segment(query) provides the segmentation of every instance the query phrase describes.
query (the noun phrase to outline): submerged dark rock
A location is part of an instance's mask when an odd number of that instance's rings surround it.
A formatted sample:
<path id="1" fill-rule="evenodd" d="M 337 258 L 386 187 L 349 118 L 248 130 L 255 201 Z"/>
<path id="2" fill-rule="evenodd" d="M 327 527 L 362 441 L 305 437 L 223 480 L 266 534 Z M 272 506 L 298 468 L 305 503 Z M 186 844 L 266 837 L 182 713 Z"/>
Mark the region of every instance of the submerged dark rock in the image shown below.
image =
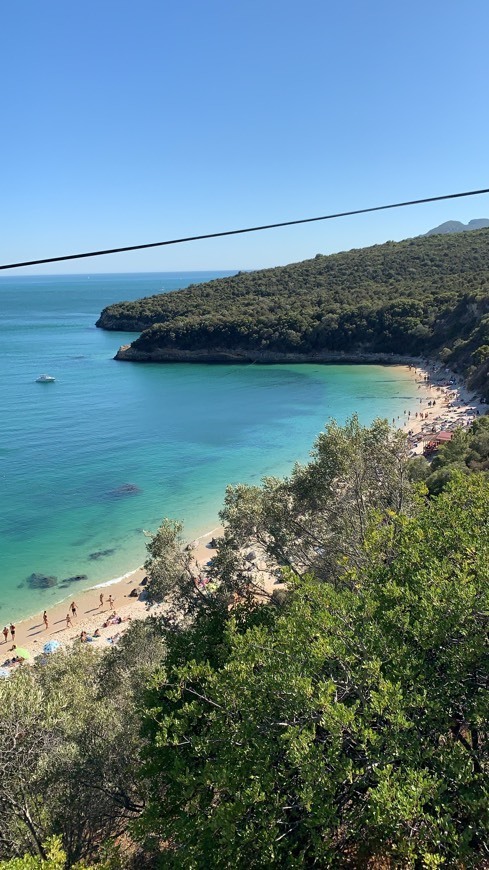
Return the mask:
<path id="1" fill-rule="evenodd" d="M 97 551 L 88 555 L 91 560 L 96 560 L 110 555 L 114 553 L 116 549 L 113 548 Z"/>
<path id="2" fill-rule="evenodd" d="M 110 497 L 119 498 L 128 495 L 132 495 L 140 493 L 141 489 L 137 485 L 129 483 L 125 483 L 113 490 L 108 493 Z"/>
<path id="3" fill-rule="evenodd" d="M 88 575 L 84 574 L 79 574 L 71 577 L 65 578 L 62 580 L 63 584 L 67 584 L 84 580 L 88 580 Z"/>
<path id="4" fill-rule="evenodd" d="M 55 586 L 58 582 L 58 578 L 53 575 L 46 575 L 41 573 L 33 572 L 27 579 L 28 585 L 32 588 L 49 588 Z"/>

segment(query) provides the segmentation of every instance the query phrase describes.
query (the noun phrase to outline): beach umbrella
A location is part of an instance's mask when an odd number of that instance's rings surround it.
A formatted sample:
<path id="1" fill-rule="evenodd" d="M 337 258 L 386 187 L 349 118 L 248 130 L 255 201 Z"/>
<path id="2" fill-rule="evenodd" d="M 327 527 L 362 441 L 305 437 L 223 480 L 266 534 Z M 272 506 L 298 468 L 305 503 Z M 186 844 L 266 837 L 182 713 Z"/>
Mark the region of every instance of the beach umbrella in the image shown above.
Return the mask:
<path id="1" fill-rule="evenodd" d="M 31 653 L 25 648 L 20 647 L 16 647 L 15 649 L 11 651 L 13 657 L 19 657 L 28 660 L 31 658 Z"/>
<path id="2" fill-rule="evenodd" d="M 0 668 L 0 679 L 5 679 L 9 678 L 12 672 L 12 671 L 7 668 L 1 667 Z"/>
<path id="3" fill-rule="evenodd" d="M 44 653 L 48 654 L 52 653 L 61 648 L 61 643 L 57 640 L 50 640 L 44 644 L 43 651 Z"/>

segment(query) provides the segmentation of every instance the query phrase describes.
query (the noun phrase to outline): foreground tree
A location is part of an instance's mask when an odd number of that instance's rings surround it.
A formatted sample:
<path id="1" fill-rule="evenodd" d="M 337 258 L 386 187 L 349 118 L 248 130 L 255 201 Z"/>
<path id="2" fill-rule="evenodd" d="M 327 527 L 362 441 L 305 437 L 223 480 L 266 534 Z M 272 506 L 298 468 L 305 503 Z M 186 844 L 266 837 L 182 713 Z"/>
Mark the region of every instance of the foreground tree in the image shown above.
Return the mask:
<path id="1" fill-rule="evenodd" d="M 182 637 L 148 699 L 145 727 L 148 738 L 145 772 L 151 797 L 138 828 L 142 839 L 163 844 L 163 865 L 185 868 L 363 866 L 376 857 L 400 867 L 482 867 L 489 857 L 488 780 L 488 666 L 487 631 L 489 564 L 489 490 L 482 474 L 454 481 L 415 518 L 399 516 L 368 541 L 375 558 L 360 568 L 348 569 L 348 581 L 337 588 L 310 578 L 297 580 L 284 608 L 264 608 L 229 622 L 220 640 L 202 624 L 199 645 L 193 633 L 188 658 L 182 657 Z M 395 557 L 385 561 L 374 555 L 389 548 L 396 536 Z"/>
<path id="2" fill-rule="evenodd" d="M 0 791 L 0 858 L 30 853 L 47 860 L 45 843 L 53 834 L 60 835 L 69 866 L 81 858 L 97 856 L 104 842 L 115 838 L 126 830 L 129 821 L 137 817 L 144 805 L 144 793 L 137 775 L 141 742 L 136 707 L 136 697 L 145 678 L 163 658 L 164 650 L 156 623 L 138 623 L 127 632 L 115 648 L 103 654 L 88 648 L 80 647 L 53 655 L 44 663 L 20 670 L 8 680 L 0 682 L 0 770 L 4 786 Z"/>
<path id="3" fill-rule="evenodd" d="M 68 866 L 68 860 L 65 852 L 58 837 L 52 837 L 42 846 L 46 857 L 27 855 L 19 858 L 15 858 L 5 861 L 0 861 L 0 870 L 67 870 Z M 116 870 L 115 865 L 107 862 L 88 865 L 84 862 L 77 862 L 76 866 L 72 864 L 73 870 Z"/>
<path id="4" fill-rule="evenodd" d="M 164 602 L 183 612 L 192 604 L 196 591 L 194 580 L 197 571 L 192 569 L 193 562 L 190 548 L 184 544 L 182 535 L 183 529 L 183 523 L 175 520 L 165 518 L 154 535 L 148 535 L 149 539 L 146 546 L 148 557 L 144 565 L 148 578 L 147 595 L 150 602 Z"/>
<path id="5" fill-rule="evenodd" d="M 261 487 L 241 485 L 228 488 L 221 517 L 225 526 L 224 536 L 219 543 L 219 551 L 211 571 L 221 582 L 227 591 L 236 591 L 243 595 L 250 587 L 249 564 L 246 559 L 247 550 L 257 550 L 275 567 L 289 567 L 300 577 L 312 572 L 318 579 L 334 583 L 345 582 L 345 570 L 362 564 L 365 558 L 364 543 L 374 518 L 375 524 L 387 522 L 393 513 L 410 513 L 413 502 L 413 492 L 407 471 L 408 448 L 405 433 L 391 430 L 386 421 L 377 420 L 368 427 L 361 426 L 355 414 L 343 427 L 332 421 L 317 438 L 308 465 L 296 465 L 290 479 L 266 478 Z M 255 594 L 259 580 L 252 578 L 251 590 Z"/>

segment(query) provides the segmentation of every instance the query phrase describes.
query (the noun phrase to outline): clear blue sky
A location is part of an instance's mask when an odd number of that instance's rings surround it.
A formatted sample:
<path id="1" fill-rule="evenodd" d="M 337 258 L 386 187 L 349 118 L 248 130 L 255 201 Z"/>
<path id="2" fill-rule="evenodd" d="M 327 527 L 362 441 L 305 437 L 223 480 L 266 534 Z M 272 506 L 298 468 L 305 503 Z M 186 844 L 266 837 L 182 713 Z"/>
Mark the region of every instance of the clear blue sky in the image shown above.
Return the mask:
<path id="1" fill-rule="evenodd" d="M 0 73 L 2 88 L 0 263 L 222 230 L 489 186 L 489 114 L 487 110 L 487 49 L 489 6 L 486 0 L 403 0 L 295 0 L 78 0 L 18 0 L 3 3 L 0 15 Z M 255 268 L 295 261 L 316 255 L 416 235 L 445 220 L 489 217 L 488 196 L 236 237 L 16 272 L 85 272 Z"/>

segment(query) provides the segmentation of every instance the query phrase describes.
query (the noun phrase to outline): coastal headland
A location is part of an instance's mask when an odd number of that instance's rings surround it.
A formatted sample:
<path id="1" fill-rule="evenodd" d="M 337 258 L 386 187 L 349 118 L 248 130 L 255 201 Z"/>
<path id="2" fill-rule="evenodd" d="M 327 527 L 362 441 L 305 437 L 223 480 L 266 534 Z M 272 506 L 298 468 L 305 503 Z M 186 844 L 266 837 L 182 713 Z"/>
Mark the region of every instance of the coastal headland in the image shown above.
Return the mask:
<path id="1" fill-rule="evenodd" d="M 482 229 L 467 233 L 425 236 L 315 258 L 284 266 L 238 274 L 183 289 L 106 306 L 95 325 L 103 330 L 141 333 L 134 340 L 120 348 L 115 358 L 121 361 L 164 363 L 174 362 L 217 363 L 328 363 L 371 362 L 401 364 L 411 358 L 438 359 L 440 363 L 465 377 L 469 388 L 489 399 L 489 310 L 487 257 L 489 250 L 489 229 Z"/>

